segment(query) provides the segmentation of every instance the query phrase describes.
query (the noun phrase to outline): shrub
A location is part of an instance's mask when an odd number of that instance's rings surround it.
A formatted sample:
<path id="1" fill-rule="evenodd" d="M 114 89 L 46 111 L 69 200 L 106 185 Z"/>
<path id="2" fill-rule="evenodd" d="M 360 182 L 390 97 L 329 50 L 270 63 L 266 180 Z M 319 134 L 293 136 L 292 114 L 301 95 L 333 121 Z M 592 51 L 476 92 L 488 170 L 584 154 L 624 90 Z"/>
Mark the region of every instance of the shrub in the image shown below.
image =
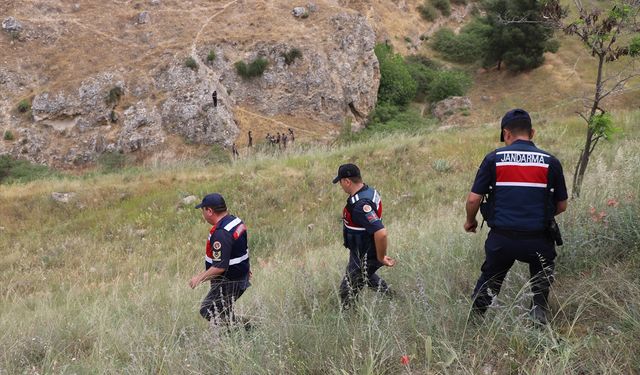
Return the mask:
<path id="1" fill-rule="evenodd" d="M 0 183 L 19 182 L 28 182 L 42 178 L 56 175 L 57 174 L 46 166 L 32 163 L 28 161 L 15 159 L 8 155 L 2 155 L 0 158 Z"/>
<path id="2" fill-rule="evenodd" d="M 402 56 L 393 53 L 391 46 L 384 44 L 378 44 L 374 49 L 380 63 L 380 71 L 381 75 L 380 84 L 378 92 L 378 100 L 401 106 L 407 105 L 416 95 L 417 86 L 405 64 Z"/>
<path id="3" fill-rule="evenodd" d="M 425 0 L 424 4 L 418 5 L 418 7 L 417 8 L 422 18 L 427 21 L 432 22 L 437 18 L 437 10 L 429 3 Z"/>
<path id="4" fill-rule="evenodd" d="M 210 62 L 214 61 L 216 59 L 216 55 L 214 50 L 210 50 L 207 56 L 207 61 Z"/>
<path id="5" fill-rule="evenodd" d="M 227 164 L 231 163 L 231 157 L 229 151 L 222 146 L 218 144 L 213 144 L 207 153 L 206 158 L 206 164 Z"/>
<path id="6" fill-rule="evenodd" d="M 3 135 L 3 139 L 9 141 L 13 141 L 15 138 L 13 134 L 10 130 L 6 130 Z"/>
<path id="7" fill-rule="evenodd" d="M 26 113 L 29 109 L 30 111 L 31 106 L 28 100 L 26 99 L 22 99 L 18 104 L 17 108 L 20 113 Z"/>
<path id="8" fill-rule="evenodd" d="M 440 71 L 435 74 L 433 79 L 428 88 L 428 98 L 430 102 L 437 102 L 452 96 L 460 96 L 464 95 L 471 85 L 472 81 L 469 75 L 463 72 L 453 71 Z"/>
<path id="9" fill-rule="evenodd" d="M 100 155 L 97 160 L 97 164 L 99 165 L 102 172 L 108 173 L 117 171 L 125 167 L 126 163 L 126 157 L 123 153 L 117 152 L 107 152 Z"/>
<path id="10" fill-rule="evenodd" d="M 466 5 L 468 4 L 468 0 L 451 0 L 451 3 L 458 5 Z"/>
<path id="11" fill-rule="evenodd" d="M 420 100 L 426 97 L 428 92 L 429 86 L 431 83 L 439 68 L 437 64 L 423 56 L 417 55 L 406 56 L 405 62 L 408 70 L 411 76 L 416 83 L 417 90 L 416 91 L 416 99 Z"/>
<path id="12" fill-rule="evenodd" d="M 238 75 L 245 79 L 250 79 L 256 77 L 262 76 L 264 72 L 268 65 L 268 59 L 261 57 L 259 57 L 254 60 L 251 63 L 247 64 L 243 61 L 239 61 L 234 64 Z"/>
<path id="13" fill-rule="evenodd" d="M 117 86 L 111 89 L 108 94 L 106 99 L 106 103 L 109 105 L 113 105 L 117 103 L 120 99 L 124 93 L 124 91 L 121 87 Z"/>
<path id="14" fill-rule="evenodd" d="M 285 62 L 287 65 L 291 65 L 296 59 L 302 58 L 302 52 L 297 48 L 292 48 L 291 50 L 282 54 L 283 59 L 284 58 Z"/>
<path id="15" fill-rule="evenodd" d="M 198 69 L 198 65 L 195 59 L 191 57 L 188 57 L 185 61 L 185 66 L 193 70 L 197 70 Z"/>
<path id="16" fill-rule="evenodd" d="M 478 22 L 472 22 L 461 30 L 460 34 L 456 35 L 451 29 L 443 28 L 437 31 L 434 35 L 432 40 L 432 44 L 433 49 L 441 53 L 445 59 L 460 63 L 471 63 L 483 58 L 487 43 L 487 26 Z"/>
<path id="17" fill-rule="evenodd" d="M 436 8 L 440 10 L 443 15 L 447 17 L 451 15 L 451 5 L 449 0 L 430 0 L 432 5 Z"/>

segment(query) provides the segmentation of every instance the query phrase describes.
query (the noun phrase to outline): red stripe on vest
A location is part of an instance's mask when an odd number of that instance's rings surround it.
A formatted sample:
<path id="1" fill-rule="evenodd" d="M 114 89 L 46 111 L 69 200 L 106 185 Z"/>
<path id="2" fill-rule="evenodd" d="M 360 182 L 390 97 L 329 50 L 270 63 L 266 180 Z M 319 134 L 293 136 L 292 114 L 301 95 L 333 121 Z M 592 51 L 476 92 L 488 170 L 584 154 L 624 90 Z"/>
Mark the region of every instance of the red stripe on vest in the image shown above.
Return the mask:
<path id="1" fill-rule="evenodd" d="M 548 178 L 548 168 L 535 166 L 503 165 L 505 166 L 496 166 L 496 182 L 510 182 L 533 183 L 547 184 Z"/>
<path id="2" fill-rule="evenodd" d="M 236 229 L 233 234 L 234 241 L 235 240 L 237 240 L 246 230 L 247 229 L 244 223 L 238 225 Z"/>

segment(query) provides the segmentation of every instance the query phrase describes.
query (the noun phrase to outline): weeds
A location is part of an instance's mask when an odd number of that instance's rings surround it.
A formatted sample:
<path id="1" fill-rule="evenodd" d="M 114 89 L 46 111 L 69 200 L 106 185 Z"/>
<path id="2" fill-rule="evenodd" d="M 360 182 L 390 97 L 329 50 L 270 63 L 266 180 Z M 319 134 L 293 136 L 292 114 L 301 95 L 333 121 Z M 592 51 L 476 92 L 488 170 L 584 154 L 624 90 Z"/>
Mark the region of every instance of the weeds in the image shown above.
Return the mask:
<path id="1" fill-rule="evenodd" d="M 196 71 L 198 70 L 198 65 L 196 61 L 193 57 L 187 57 L 184 63 L 186 67 Z"/>
<path id="2" fill-rule="evenodd" d="M 254 60 L 251 63 L 247 64 L 243 61 L 239 61 L 234 64 L 237 74 L 244 79 L 250 79 L 262 76 L 268 65 L 268 60 L 262 57 L 259 57 Z"/>

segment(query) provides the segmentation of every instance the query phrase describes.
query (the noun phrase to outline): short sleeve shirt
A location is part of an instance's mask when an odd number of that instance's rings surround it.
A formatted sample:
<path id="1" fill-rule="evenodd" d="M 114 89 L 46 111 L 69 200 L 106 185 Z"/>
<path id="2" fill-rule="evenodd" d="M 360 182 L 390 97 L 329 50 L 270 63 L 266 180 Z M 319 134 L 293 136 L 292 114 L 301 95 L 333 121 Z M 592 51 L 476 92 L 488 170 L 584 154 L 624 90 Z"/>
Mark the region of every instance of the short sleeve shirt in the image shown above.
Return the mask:
<path id="1" fill-rule="evenodd" d="M 368 200 L 363 199 L 357 202 L 356 202 L 352 210 L 351 217 L 354 222 L 365 229 L 368 234 L 373 234 L 379 230 L 384 228 L 381 218 L 376 214 L 375 206 L 372 202 Z"/>

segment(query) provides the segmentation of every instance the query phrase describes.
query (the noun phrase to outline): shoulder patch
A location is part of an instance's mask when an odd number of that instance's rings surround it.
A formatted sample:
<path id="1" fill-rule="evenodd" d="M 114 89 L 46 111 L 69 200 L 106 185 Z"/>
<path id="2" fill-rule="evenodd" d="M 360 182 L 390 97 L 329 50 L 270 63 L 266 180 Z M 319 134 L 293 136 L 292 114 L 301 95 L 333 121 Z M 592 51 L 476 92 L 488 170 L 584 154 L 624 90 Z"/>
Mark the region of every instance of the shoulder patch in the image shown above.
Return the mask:
<path id="1" fill-rule="evenodd" d="M 222 246 L 220 242 L 219 241 L 215 241 L 212 246 L 214 250 L 220 250 Z"/>
<path id="2" fill-rule="evenodd" d="M 366 204 L 363 207 L 363 211 L 366 213 L 368 213 L 372 211 L 372 207 L 370 205 Z"/>

